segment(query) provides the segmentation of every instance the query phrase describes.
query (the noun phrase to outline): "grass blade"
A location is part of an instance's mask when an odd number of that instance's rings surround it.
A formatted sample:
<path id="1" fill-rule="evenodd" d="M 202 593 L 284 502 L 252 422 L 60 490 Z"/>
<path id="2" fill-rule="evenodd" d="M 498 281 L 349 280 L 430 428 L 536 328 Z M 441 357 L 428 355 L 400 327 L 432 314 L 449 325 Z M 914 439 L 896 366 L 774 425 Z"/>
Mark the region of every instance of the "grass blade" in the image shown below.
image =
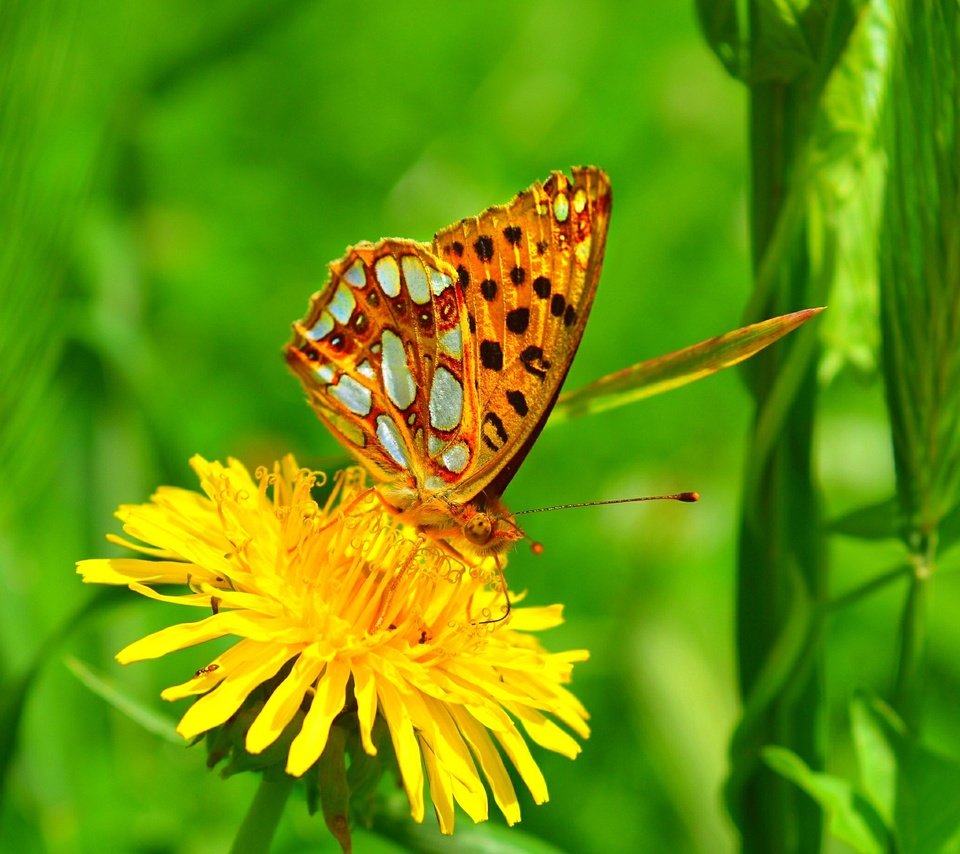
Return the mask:
<path id="1" fill-rule="evenodd" d="M 638 364 L 606 376 L 578 390 L 562 395 L 551 417 L 553 423 L 613 409 L 687 384 L 744 361 L 820 313 L 823 308 L 812 308 L 769 319 Z"/>
<path id="2" fill-rule="evenodd" d="M 82 662 L 72 657 L 68 657 L 64 660 L 68 668 L 85 686 L 146 730 L 172 744 L 183 746 L 185 741 L 176 731 L 176 726 L 173 720 L 157 713 L 120 689 L 109 679 L 97 673 Z"/>

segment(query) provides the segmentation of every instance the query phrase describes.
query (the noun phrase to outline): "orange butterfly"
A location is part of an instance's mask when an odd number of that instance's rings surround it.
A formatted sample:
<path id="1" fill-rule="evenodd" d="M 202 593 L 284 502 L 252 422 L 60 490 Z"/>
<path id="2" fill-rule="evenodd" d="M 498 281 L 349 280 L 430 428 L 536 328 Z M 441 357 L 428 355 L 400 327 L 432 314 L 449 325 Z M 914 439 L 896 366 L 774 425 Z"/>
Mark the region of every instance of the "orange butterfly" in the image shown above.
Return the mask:
<path id="1" fill-rule="evenodd" d="M 311 298 L 306 319 L 293 325 L 294 337 L 284 350 L 286 359 L 306 388 L 311 405 L 336 438 L 380 481 L 379 495 L 401 519 L 458 551 L 485 555 L 502 553 L 523 536 L 500 497 L 545 425 L 579 344 L 599 280 L 611 205 L 611 191 L 606 173 L 595 167 L 574 168 L 572 181 L 560 171 L 520 193 L 509 204 L 493 207 L 441 230 L 430 245 L 396 238 L 356 245 L 330 267 L 330 281 Z"/>

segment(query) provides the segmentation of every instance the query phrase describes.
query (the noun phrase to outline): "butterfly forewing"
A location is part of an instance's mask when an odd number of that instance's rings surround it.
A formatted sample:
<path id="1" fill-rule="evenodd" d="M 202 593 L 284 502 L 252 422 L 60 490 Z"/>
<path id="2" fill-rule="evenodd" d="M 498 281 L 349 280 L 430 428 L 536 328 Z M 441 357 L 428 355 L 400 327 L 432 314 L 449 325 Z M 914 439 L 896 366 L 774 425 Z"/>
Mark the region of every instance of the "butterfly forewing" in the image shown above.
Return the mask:
<path id="1" fill-rule="evenodd" d="M 572 182 L 561 172 L 517 195 L 513 201 L 451 226 L 435 235 L 435 253 L 456 269 L 458 282 L 465 295 L 471 332 L 469 343 L 477 371 L 476 458 L 457 486 L 451 500 L 463 503 L 484 489 L 493 496 L 501 494 L 543 426 L 578 347 L 601 272 L 611 200 L 610 184 L 603 170 L 589 167 L 574 169 Z"/>
<path id="2" fill-rule="evenodd" d="M 286 358 L 306 388 L 315 411 L 336 437 L 382 481 L 408 481 L 423 490 L 440 491 L 455 483 L 474 458 L 474 446 L 463 439 L 465 414 L 476 409 L 475 365 L 464 357 L 464 343 L 469 333 L 464 295 L 456 284 L 456 270 L 435 257 L 428 245 L 402 240 L 383 240 L 376 244 L 358 244 L 344 258 L 330 266 L 331 276 L 323 290 L 312 296 L 307 317 L 295 326 L 294 340 L 286 347 Z"/>
<path id="3" fill-rule="evenodd" d="M 572 181 L 560 172 L 518 194 L 513 201 L 446 228 L 435 236 L 433 245 L 394 239 L 359 244 L 333 265 L 326 287 L 312 297 L 307 317 L 296 325 L 285 357 L 303 382 L 315 411 L 343 445 L 383 482 L 388 501 L 421 528 L 449 533 L 491 507 L 505 515 L 499 497 L 543 427 L 581 339 L 601 271 L 611 200 L 609 182 L 601 169 L 574 168 Z M 485 535 L 470 537 L 468 545 L 500 550 L 520 536 L 515 526 L 491 526 Z"/>

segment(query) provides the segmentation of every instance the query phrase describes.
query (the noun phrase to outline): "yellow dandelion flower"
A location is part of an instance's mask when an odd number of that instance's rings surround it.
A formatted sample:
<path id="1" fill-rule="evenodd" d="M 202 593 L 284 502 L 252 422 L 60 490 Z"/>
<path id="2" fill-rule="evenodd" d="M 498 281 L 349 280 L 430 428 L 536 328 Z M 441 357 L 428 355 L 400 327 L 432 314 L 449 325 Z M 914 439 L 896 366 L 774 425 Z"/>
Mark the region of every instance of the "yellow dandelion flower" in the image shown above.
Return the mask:
<path id="1" fill-rule="evenodd" d="M 585 650 L 548 654 L 532 633 L 561 623 L 561 606 L 514 608 L 506 620 L 484 623 L 504 605 L 492 557 L 471 568 L 439 550 L 388 514 L 358 468 L 338 472 L 324 506 L 317 505 L 310 490 L 325 483 L 325 476 L 298 468 L 292 456 L 252 477 L 238 461 L 220 464 L 196 457 L 191 462 L 205 494 L 162 486 L 147 504 L 121 506 L 117 512 L 126 534 L 144 544 L 112 536 L 112 540 L 152 558 L 84 560 L 77 564 L 85 582 L 123 585 L 158 601 L 194 606 L 209 612 L 198 620 L 170 626 L 129 645 L 116 656 L 121 663 L 154 658 L 216 638 L 235 637 L 237 642 L 183 683 L 161 693 L 167 701 L 198 695 L 177 728 L 187 740 L 226 724 L 242 709 L 252 709 L 243 744 L 251 755 L 277 744 L 289 745 L 284 757 L 286 773 L 300 777 L 320 759 L 336 720 L 352 715 L 364 753 L 376 754 L 374 728 L 380 718 L 385 722 L 413 817 L 424 818 L 424 770 L 441 831 L 453 832 L 455 802 L 477 823 L 488 817 L 488 789 L 510 825 L 520 820 L 519 804 L 503 756 L 513 764 L 538 804 L 548 799 L 547 786 L 522 733 L 540 746 L 572 758 L 581 748 L 557 720 L 583 739 L 589 735 L 586 710 L 566 688 L 574 663 L 588 658 Z M 171 596 L 154 589 L 167 584 L 186 585 L 189 592 Z M 266 685 L 270 692 L 248 707 L 252 693 Z"/>

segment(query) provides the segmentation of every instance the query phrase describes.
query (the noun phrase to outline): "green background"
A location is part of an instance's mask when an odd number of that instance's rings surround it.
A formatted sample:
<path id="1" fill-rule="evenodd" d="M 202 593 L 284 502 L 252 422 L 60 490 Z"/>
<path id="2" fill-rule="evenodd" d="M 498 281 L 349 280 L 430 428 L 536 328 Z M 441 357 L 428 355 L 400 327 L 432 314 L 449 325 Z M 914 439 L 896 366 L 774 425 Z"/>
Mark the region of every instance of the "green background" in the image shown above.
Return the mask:
<path id="1" fill-rule="evenodd" d="M 459 4 L 98 2 L 5 3 L 0 66 L 0 188 L 5 244 L 0 251 L 0 351 L 3 361 L 0 653 L 6 677 L 23 671 L 47 636 L 92 595 L 72 572 L 75 559 L 120 554 L 102 540 L 117 504 L 142 502 L 161 483 L 193 487 L 189 456 L 236 457 L 252 468 L 291 450 L 309 466 L 335 465 L 343 456 L 311 412 L 279 355 L 290 329 L 347 245 L 388 235 L 428 240 L 439 227 L 502 201 L 554 169 L 590 162 L 608 170 L 615 193 L 604 274 L 568 387 L 739 326 L 750 290 L 746 219 L 745 90 L 728 78 L 703 42 L 688 3 L 559 2 Z M 593 733 L 575 763 L 536 749 L 552 798 L 540 808 L 524 797 L 522 832 L 567 851 L 725 851 L 735 844 L 721 801 L 726 743 L 738 716 L 733 655 L 734 561 L 739 489 L 751 406 L 734 370 L 660 398 L 545 430 L 505 496 L 512 509 L 696 488 L 700 505 L 659 504 L 572 510 L 526 518 L 525 528 L 547 548 L 542 558 L 519 548 L 510 559 L 509 582 L 533 604 L 565 603 L 567 623 L 542 638 L 551 650 L 588 647 L 593 658 L 576 669 L 573 690 L 591 710 Z M 186 614 L 130 594 L 99 613 L 48 656 L 29 698 L 0 813 L 0 843 L 10 851 L 225 851 L 253 794 L 255 780 L 221 780 L 204 769 L 204 753 L 161 742 L 82 686 L 63 663 L 72 654 L 172 721 L 184 708 L 163 705 L 158 693 L 211 659 L 203 648 L 121 670 L 111 656 L 129 642 Z M 892 494 L 891 455 L 878 391 L 843 373 L 825 393 L 817 453 L 829 515 Z M 835 711 L 826 724 L 840 737 L 853 688 L 886 686 L 895 600 L 887 593 L 832 622 L 827 683 Z M 960 748 L 948 705 L 960 679 L 952 654 L 960 629 L 949 613 L 960 592 L 947 577 L 932 611 L 933 736 L 941 746 Z M 834 559 L 838 587 L 849 586 L 901 559 L 895 543 L 852 548 L 839 543 Z M 277 835 L 278 852 L 335 845 L 295 796 Z M 394 850 L 358 833 L 358 850 Z"/>

